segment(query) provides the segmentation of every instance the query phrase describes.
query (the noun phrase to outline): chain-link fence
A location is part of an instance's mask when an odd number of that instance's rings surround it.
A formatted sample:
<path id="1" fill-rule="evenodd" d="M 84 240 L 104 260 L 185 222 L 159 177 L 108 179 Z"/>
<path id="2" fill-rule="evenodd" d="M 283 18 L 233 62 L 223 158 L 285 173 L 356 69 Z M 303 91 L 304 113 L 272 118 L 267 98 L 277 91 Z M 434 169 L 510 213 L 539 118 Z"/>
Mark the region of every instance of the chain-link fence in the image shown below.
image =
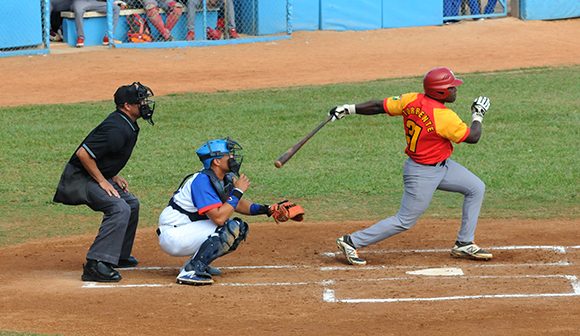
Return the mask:
<path id="1" fill-rule="evenodd" d="M 126 48 L 142 47 L 149 48 L 177 47 L 200 44 L 223 44 L 258 41 L 270 38 L 288 37 L 289 29 L 288 0 L 60 0 L 72 2 L 70 10 L 60 13 L 63 19 L 62 32 L 64 41 L 71 46 L 81 47 L 105 44 L 111 44 L 117 47 Z"/>
<path id="2" fill-rule="evenodd" d="M 45 54 L 49 52 L 49 35 L 48 31 L 49 11 L 49 0 L 2 0 L 2 9 L 0 12 L 0 57 L 16 55 Z"/>
<path id="3" fill-rule="evenodd" d="M 505 16 L 507 15 L 507 0 L 443 0 L 443 16 L 445 22 L 456 22 L 465 19 L 470 19 L 479 20 L 492 17 Z"/>

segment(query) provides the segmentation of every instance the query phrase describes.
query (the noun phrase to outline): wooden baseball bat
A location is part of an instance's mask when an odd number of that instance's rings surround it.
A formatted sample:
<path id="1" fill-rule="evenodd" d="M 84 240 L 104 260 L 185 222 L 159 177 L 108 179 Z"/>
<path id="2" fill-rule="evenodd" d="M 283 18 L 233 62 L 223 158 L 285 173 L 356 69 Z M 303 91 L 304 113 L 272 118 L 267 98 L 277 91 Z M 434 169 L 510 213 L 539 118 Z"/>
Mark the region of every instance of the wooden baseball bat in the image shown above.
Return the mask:
<path id="1" fill-rule="evenodd" d="M 294 145 L 290 148 L 277 159 L 274 163 L 276 168 L 281 168 L 286 162 L 291 159 L 301 147 L 332 119 L 330 115 L 314 129 Z"/>

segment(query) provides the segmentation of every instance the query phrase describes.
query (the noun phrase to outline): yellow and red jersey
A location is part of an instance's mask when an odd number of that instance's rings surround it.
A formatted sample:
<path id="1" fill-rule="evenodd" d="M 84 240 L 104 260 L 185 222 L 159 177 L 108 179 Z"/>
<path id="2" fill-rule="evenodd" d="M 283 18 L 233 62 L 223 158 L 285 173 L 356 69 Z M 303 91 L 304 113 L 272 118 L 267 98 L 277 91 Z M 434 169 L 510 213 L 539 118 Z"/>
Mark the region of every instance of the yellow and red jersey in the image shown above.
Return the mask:
<path id="1" fill-rule="evenodd" d="M 453 146 L 451 142 L 459 143 L 465 140 L 470 133 L 470 128 L 461 120 L 457 114 L 442 103 L 428 97 L 421 93 L 408 93 L 400 96 L 388 97 L 383 102 L 384 111 L 391 116 L 403 116 L 403 123 L 405 131 L 407 144 L 405 151 L 408 156 L 416 162 L 422 164 L 434 164 L 450 157 L 453 151 Z"/>

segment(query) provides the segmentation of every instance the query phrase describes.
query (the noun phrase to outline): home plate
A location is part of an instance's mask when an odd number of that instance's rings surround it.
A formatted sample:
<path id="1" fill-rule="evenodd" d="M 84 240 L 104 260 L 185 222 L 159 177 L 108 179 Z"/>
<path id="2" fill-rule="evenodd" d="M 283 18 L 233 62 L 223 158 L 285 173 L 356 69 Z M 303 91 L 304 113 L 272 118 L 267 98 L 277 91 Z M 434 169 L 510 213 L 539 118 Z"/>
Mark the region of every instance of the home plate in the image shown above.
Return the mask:
<path id="1" fill-rule="evenodd" d="M 410 271 L 406 272 L 407 274 L 412 275 L 438 276 L 460 276 L 464 275 L 464 272 L 459 268 L 430 268 L 426 269 L 418 270 L 414 271 Z"/>

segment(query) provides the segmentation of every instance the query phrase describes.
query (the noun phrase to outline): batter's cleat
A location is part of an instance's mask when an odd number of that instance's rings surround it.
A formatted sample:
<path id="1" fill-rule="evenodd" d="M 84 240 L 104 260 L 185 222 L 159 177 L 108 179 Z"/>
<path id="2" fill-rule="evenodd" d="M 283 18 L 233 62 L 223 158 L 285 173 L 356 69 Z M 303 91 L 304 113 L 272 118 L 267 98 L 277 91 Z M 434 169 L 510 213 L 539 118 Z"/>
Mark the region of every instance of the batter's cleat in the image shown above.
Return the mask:
<path id="1" fill-rule="evenodd" d="M 183 268 L 178 276 L 177 275 L 176 281 L 178 284 L 195 285 L 210 285 L 214 282 L 211 276 L 205 276 L 196 274 L 195 271 L 186 271 Z"/>
<path id="2" fill-rule="evenodd" d="M 130 258 L 124 259 L 119 259 L 119 261 L 117 265 L 116 264 L 116 268 L 127 268 L 136 267 L 139 263 L 139 261 L 133 256 L 128 257 Z"/>
<path id="3" fill-rule="evenodd" d="M 206 269 L 206 271 L 209 275 L 214 276 L 218 276 L 222 275 L 222 271 L 219 269 L 210 265 L 208 265 Z"/>
<path id="4" fill-rule="evenodd" d="M 464 243 L 456 242 L 454 246 L 451 250 L 451 256 L 458 258 L 462 258 L 478 260 L 489 260 L 493 258 L 493 254 L 481 248 L 472 242 Z"/>
<path id="5" fill-rule="evenodd" d="M 106 262 L 89 259 L 88 258 L 86 264 L 83 264 L 83 273 L 81 277 L 82 281 L 105 282 L 119 282 L 122 278 L 119 272 L 112 268 L 112 266 Z"/>
<path id="6" fill-rule="evenodd" d="M 356 249 L 349 235 L 345 235 L 336 239 L 336 243 L 339 249 L 345 256 L 349 264 L 354 265 L 366 265 L 366 261 L 360 258 L 359 257 Z"/>

